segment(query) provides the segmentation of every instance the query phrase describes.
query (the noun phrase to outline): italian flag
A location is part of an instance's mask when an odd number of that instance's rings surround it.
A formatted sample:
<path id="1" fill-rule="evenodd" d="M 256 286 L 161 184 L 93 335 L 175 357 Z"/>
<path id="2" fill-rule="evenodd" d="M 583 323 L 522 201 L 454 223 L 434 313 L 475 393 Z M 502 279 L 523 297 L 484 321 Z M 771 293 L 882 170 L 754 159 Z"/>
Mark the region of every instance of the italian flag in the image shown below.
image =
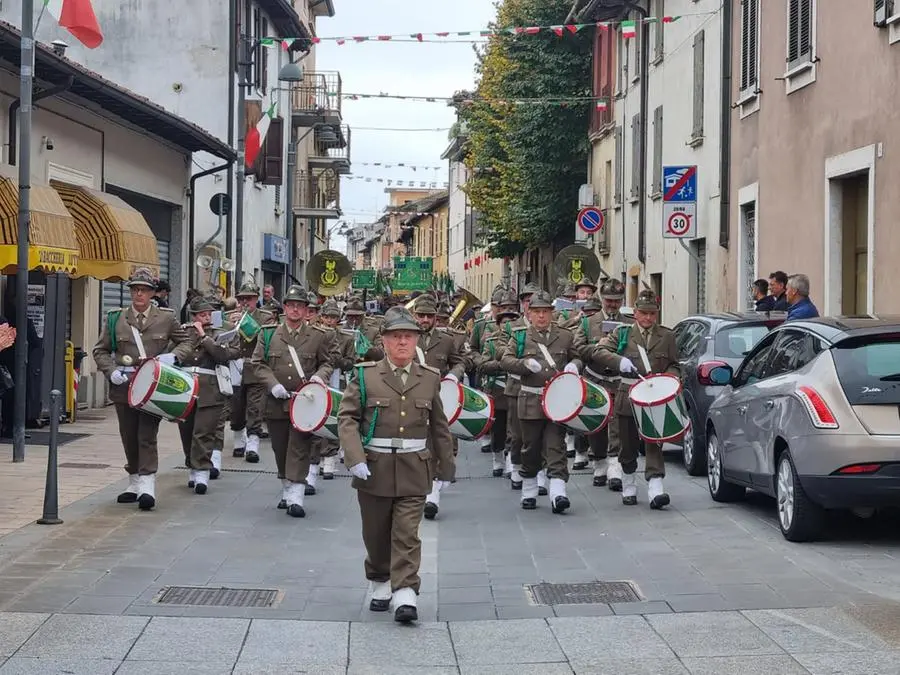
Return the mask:
<path id="1" fill-rule="evenodd" d="M 261 150 L 269 128 L 271 120 L 275 115 L 276 107 L 274 101 L 270 106 L 262 115 L 255 127 L 248 132 L 245 142 L 245 167 L 252 168 Z"/>
<path id="2" fill-rule="evenodd" d="M 636 36 L 636 21 L 623 21 L 621 25 L 622 29 L 622 36 L 624 39 L 635 38 Z"/>
<path id="3" fill-rule="evenodd" d="M 56 19 L 60 26 L 66 29 L 77 39 L 88 48 L 93 49 L 99 46 L 103 40 L 103 36 L 92 6 L 92 0 L 43 0 L 45 9 Z"/>

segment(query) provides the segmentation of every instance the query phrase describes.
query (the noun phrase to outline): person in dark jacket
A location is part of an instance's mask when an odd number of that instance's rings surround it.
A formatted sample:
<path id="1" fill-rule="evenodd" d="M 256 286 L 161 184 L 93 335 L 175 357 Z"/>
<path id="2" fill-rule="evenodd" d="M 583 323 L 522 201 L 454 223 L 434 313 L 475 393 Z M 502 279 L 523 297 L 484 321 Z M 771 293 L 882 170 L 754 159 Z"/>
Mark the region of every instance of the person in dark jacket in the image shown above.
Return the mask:
<path id="1" fill-rule="evenodd" d="M 167 281 L 160 279 L 157 283 L 154 297 L 152 300 L 153 303 L 162 308 L 168 308 L 169 306 L 168 299 L 171 292 L 171 287 Z"/>
<path id="2" fill-rule="evenodd" d="M 809 298 L 810 284 L 808 276 L 804 274 L 796 274 L 789 277 L 786 287 L 786 295 L 789 306 L 788 313 L 786 321 L 815 318 L 820 315 L 816 307 Z"/>
<path id="3" fill-rule="evenodd" d="M 780 270 L 772 273 L 769 277 L 769 290 L 774 300 L 773 311 L 788 311 L 789 305 L 786 295 L 786 287 L 788 280 L 788 275 L 783 271 Z"/>
<path id="4" fill-rule="evenodd" d="M 28 317 L 26 331 L 28 371 L 28 380 L 37 384 L 30 396 L 38 396 L 41 378 L 42 340 L 38 335 L 33 320 Z M 12 438 L 16 395 L 29 396 L 27 384 L 15 382 L 12 390 L 6 392 L 2 399 L 2 425 L 0 425 L 0 437 Z M 16 302 L 14 285 L 9 285 L 5 299 L 3 322 L 16 329 Z M 16 362 L 14 346 L 0 352 L 0 364 L 5 365 L 14 380 L 16 376 Z M 26 402 L 26 427 L 30 421 L 32 425 L 39 414 L 40 398 Z"/>
<path id="5" fill-rule="evenodd" d="M 768 294 L 769 288 L 769 284 L 767 280 L 763 279 L 758 279 L 751 285 L 751 291 L 753 299 L 755 303 L 755 311 L 762 312 L 768 312 L 773 311 L 776 303 L 775 297 Z"/>

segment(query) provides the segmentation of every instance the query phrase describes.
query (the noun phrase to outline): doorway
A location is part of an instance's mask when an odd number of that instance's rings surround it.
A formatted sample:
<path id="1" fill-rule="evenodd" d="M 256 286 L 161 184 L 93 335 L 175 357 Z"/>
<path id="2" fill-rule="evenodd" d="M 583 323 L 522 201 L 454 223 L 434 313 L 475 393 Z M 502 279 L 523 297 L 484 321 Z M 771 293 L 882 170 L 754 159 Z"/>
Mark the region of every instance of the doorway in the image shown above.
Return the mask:
<path id="1" fill-rule="evenodd" d="M 840 281 L 841 285 L 841 313 L 849 315 L 866 314 L 868 305 L 867 288 L 868 254 L 867 199 L 869 186 L 868 173 L 861 174 L 833 180 L 833 189 L 840 193 L 841 265 Z"/>

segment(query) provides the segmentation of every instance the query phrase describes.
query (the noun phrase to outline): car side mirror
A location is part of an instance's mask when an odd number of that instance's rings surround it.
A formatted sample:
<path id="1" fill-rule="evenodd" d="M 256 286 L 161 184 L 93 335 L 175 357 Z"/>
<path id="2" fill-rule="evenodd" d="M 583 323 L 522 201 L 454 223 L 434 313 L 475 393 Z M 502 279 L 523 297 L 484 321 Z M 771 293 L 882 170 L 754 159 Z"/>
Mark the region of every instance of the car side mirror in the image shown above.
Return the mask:
<path id="1" fill-rule="evenodd" d="M 721 365 L 723 366 L 718 366 L 710 370 L 708 377 L 711 382 L 716 385 L 727 385 L 731 383 L 734 375 L 732 367 L 728 365 Z"/>

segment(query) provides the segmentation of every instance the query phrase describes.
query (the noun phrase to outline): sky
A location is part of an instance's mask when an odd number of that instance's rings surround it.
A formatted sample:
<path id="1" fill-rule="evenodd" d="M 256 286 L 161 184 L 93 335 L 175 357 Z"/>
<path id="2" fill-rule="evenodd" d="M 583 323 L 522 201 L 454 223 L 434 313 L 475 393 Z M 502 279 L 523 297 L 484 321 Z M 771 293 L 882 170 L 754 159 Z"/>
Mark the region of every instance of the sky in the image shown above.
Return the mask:
<path id="1" fill-rule="evenodd" d="M 374 178 L 436 182 L 440 188 L 448 178 L 448 164 L 439 158 L 449 143 L 447 130 L 455 121 L 454 109 L 441 102 L 421 102 L 384 99 L 355 101 L 344 99 L 342 105 L 343 120 L 351 127 L 351 151 L 352 175 L 373 178 L 371 182 L 341 178 L 341 206 L 346 222 L 360 224 L 375 221 L 387 203 L 386 183 L 377 183 Z M 340 70 L 344 94 L 384 93 L 398 95 L 450 97 L 456 90 L 473 88 L 475 59 L 471 43 L 450 43 L 448 37 L 444 43 L 382 42 L 347 43 L 341 46 L 332 41 L 324 41 L 316 47 L 316 70 Z M 316 31 L 320 37 L 337 36 L 401 34 L 453 31 L 484 30 L 495 14 L 492 0 L 335 0 L 335 18 L 319 18 Z M 374 162 L 440 167 L 436 170 L 364 166 Z M 366 127 L 401 129 L 444 129 L 440 131 L 369 131 Z M 343 250 L 345 242 L 333 239 L 332 249 Z"/>

